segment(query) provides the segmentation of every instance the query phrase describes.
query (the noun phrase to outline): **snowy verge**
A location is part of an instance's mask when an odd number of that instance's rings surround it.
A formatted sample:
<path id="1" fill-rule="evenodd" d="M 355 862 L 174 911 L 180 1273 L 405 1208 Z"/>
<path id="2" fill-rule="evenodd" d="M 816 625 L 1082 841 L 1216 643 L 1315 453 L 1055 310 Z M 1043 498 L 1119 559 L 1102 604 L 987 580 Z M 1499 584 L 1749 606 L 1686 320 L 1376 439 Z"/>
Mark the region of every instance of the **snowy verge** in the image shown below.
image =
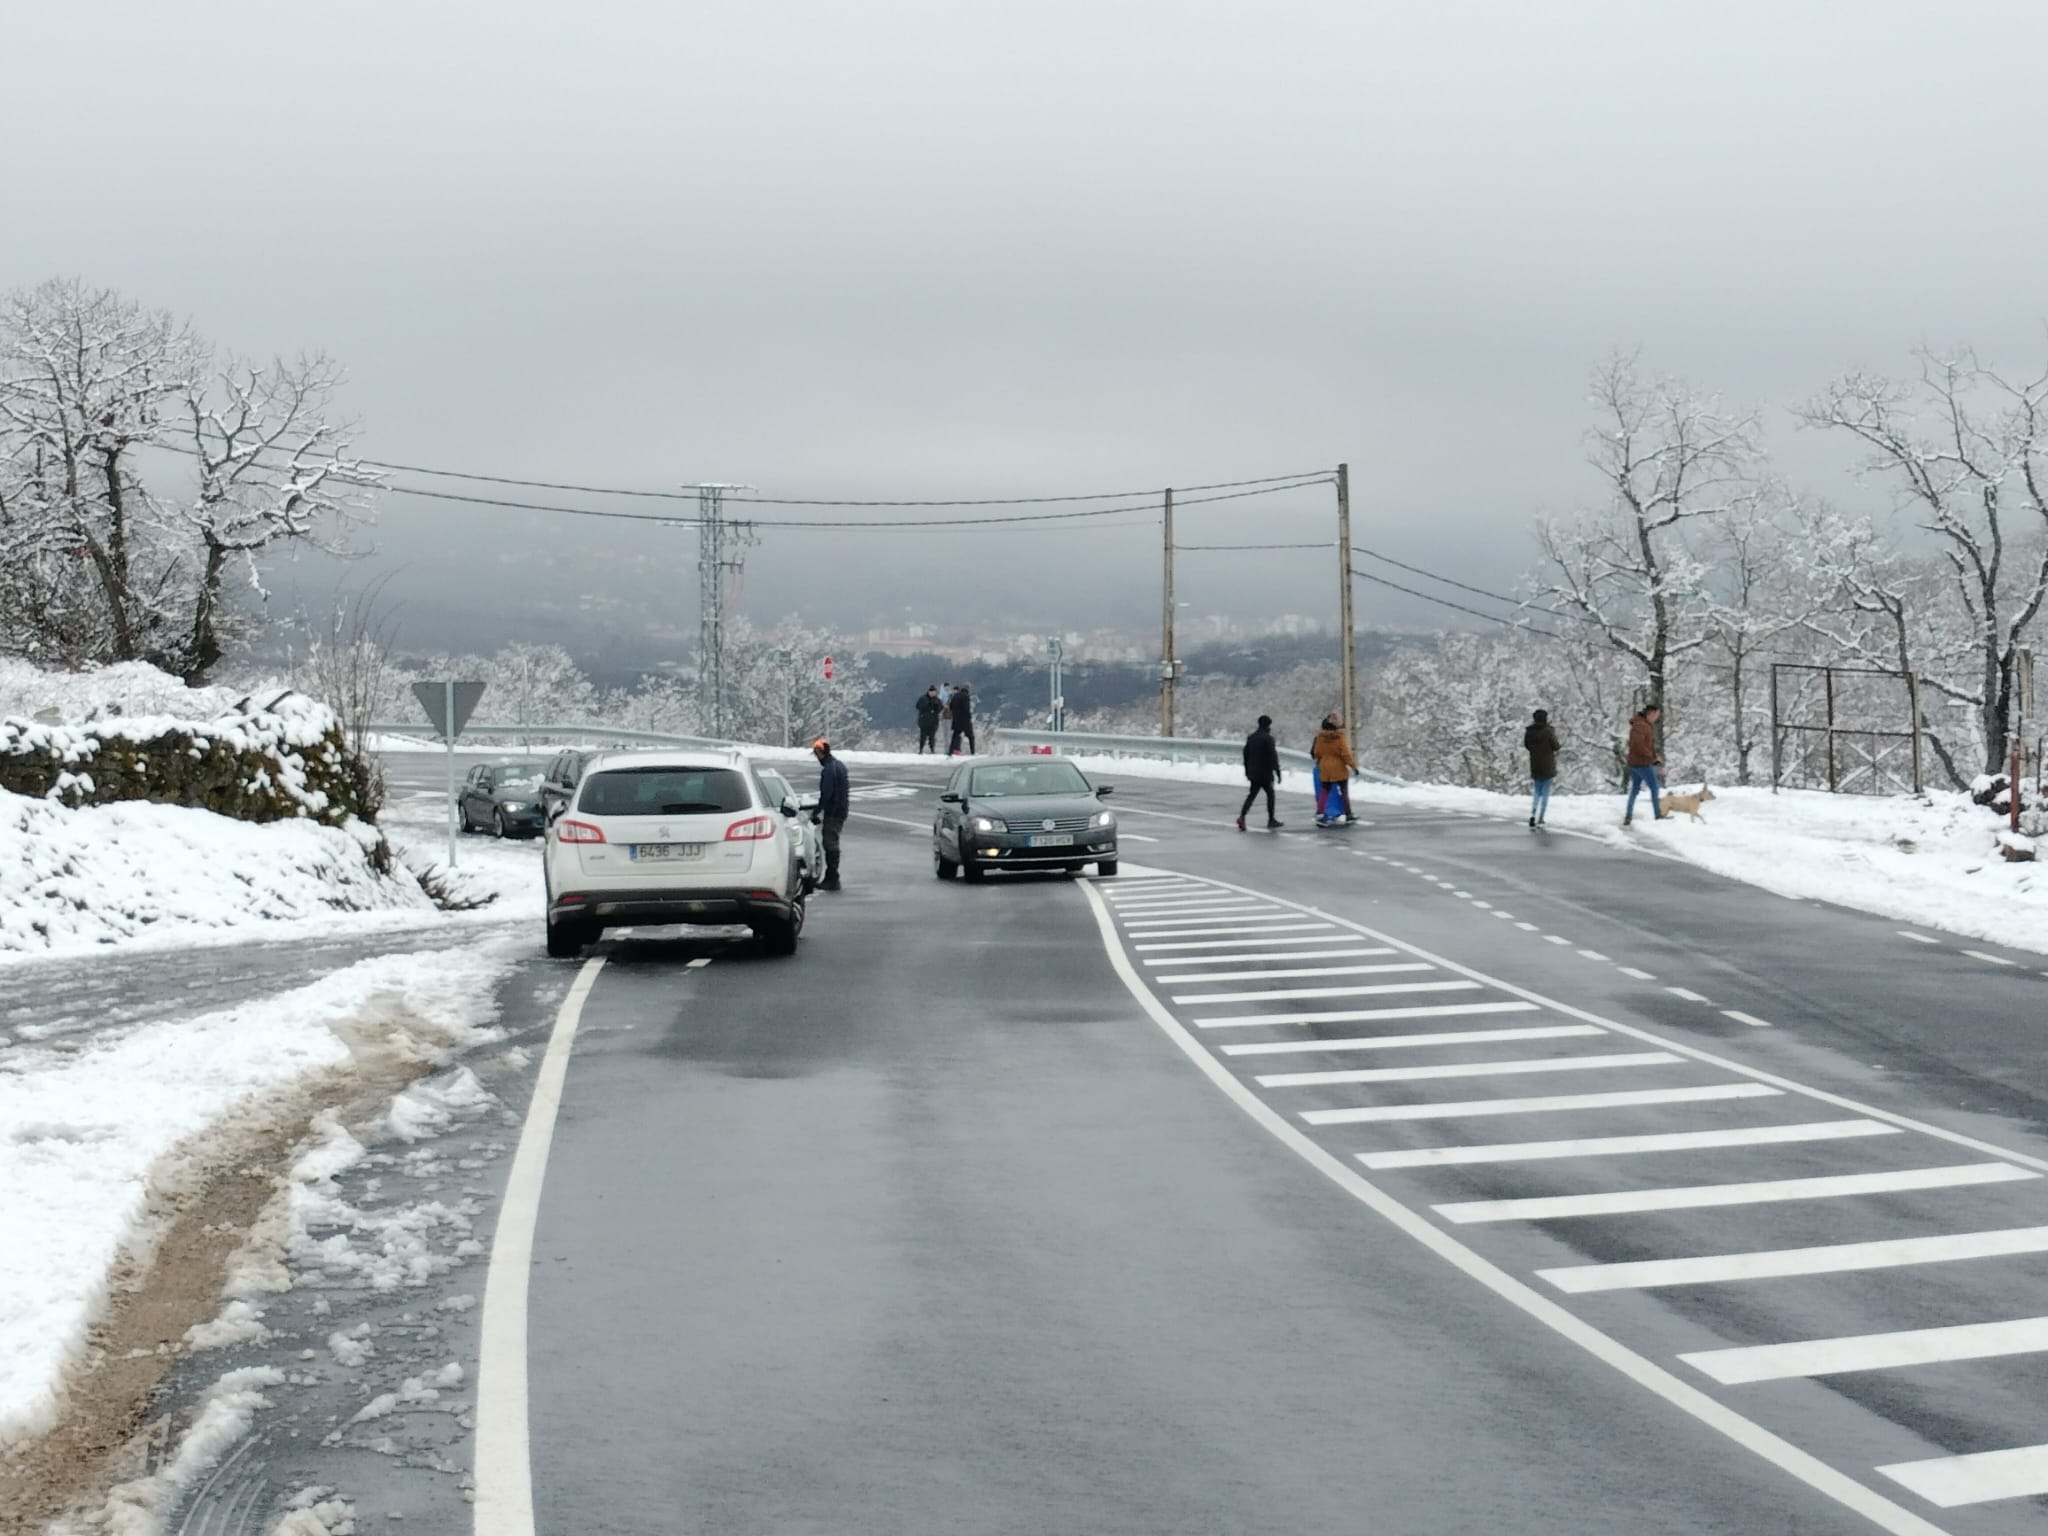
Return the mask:
<path id="1" fill-rule="evenodd" d="M 146 939 L 167 945 L 207 934 L 258 928 L 284 936 L 289 925 L 330 935 L 336 914 L 430 917 L 437 911 L 414 877 L 377 872 L 354 834 L 308 820 L 251 823 L 196 809 L 135 801 L 74 809 L 0 790 L 0 962 L 22 955 L 66 953 Z"/>
<path id="2" fill-rule="evenodd" d="M 0 1444 L 46 1429 L 61 1412 L 65 1375 L 81 1357 L 88 1331 L 107 1304 L 116 1268 L 144 1270 L 163 1219 L 164 1192 L 189 1182 L 224 1136 L 269 1125 L 293 1091 L 317 1074 L 443 1060 L 451 1052 L 487 1039 L 496 983 L 521 949 L 501 941 L 366 960 L 280 996 L 181 1023 L 147 1026 L 69 1057 L 22 1061 L 0 1076 L 0 1417 Z M 415 1117 L 444 1112 L 431 1094 L 412 1106 Z M 250 1307 L 232 1321 L 258 1326 L 261 1314 Z M 459 1076 L 439 1097 L 468 1093 Z"/>

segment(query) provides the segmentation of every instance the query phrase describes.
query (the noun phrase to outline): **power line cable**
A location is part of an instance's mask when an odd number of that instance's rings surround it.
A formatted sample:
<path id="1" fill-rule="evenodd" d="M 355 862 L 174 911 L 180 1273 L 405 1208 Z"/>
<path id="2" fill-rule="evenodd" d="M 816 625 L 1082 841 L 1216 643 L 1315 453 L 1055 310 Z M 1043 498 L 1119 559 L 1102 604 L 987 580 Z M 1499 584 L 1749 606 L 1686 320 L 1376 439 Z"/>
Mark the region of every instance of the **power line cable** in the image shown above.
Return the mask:
<path id="1" fill-rule="evenodd" d="M 1379 553 L 1353 543 L 1353 552 L 1440 583 L 1520 609 L 1528 606 L 1524 601 L 1469 584 Z M 1581 622 L 1598 624 L 1598 620 L 1589 615 L 1568 609 L 1560 610 L 1545 609 L 1545 617 L 1562 617 Z"/>
<path id="2" fill-rule="evenodd" d="M 1213 544 L 1175 544 L 1174 553 L 1189 552 L 1243 551 L 1294 550 L 1328 550 L 1336 547 L 1334 541 L 1300 543 L 1235 543 Z"/>
<path id="3" fill-rule="evenodd" d="M 1484 612 L 1454 601 L 1432 595 L 1372 574 L 1354 569 L 1352 573 L 1354 579 L 1365 580 L 1413 597 L 1505 626 L 1520 628 L 1551 638 L 1563 638 L 1559 633 L 1529 622 Z"/>

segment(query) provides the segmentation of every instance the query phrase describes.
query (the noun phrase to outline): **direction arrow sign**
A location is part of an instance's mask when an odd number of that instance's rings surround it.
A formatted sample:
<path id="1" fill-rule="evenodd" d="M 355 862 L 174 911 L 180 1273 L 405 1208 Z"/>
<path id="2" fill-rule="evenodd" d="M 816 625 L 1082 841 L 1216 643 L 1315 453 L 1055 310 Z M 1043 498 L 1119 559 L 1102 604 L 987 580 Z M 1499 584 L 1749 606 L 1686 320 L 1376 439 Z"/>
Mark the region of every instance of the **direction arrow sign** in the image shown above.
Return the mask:
<path id="1" fill-rule="evenodd" d="M 472 715 L 486 686 L 482 681 L 416 681 L 412 690 L 442 739 L 452 742 Z"/>

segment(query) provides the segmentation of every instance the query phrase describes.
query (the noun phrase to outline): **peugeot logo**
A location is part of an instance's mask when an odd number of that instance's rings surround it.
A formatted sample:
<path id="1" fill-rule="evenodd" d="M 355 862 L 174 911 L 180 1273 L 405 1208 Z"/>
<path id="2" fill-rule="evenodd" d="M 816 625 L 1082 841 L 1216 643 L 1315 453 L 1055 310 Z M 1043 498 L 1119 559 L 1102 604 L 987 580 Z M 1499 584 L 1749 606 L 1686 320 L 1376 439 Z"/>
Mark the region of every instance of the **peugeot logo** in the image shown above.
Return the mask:
<path id="1" fill-rule="evenodd" d="M 671 830 L 668 826 L 664 826 L 659 829 L 659 836 L 663 839 L 669 839 L 673 835 Z"/>
<path id="2" fill-rule="evenodd" d="M 1054 830 L 1056 823 L 1055 819 L 1048 817 L 1043 820 L 1042 826 L 1043 830 L 1048 831 Z"/>

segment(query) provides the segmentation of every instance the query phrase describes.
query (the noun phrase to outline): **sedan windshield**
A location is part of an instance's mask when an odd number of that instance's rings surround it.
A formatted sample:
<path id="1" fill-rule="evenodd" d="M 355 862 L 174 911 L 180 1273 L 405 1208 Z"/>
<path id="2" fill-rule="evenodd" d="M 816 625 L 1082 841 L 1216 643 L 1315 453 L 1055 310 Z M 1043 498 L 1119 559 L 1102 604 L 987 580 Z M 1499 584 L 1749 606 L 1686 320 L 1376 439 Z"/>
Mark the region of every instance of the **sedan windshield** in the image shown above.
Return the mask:
<path id="1" fill-rule="evenodd" d="M 543 774 L 538 770 L 530 771 L 522 769 L 500 775 L 496 786 L 501 790 L 510 791 L 531 792 L 537 790 L 543 781 Z"/>
<path id="2" fill-rule="evenodd" d="M 1092 793 L 1089 784 L 1078 768 L 1064 761 L 1041 761 L 979 767 L 973 770 L 970 778 L 969 795 L 975 798 L 1010 796 L 1054 795 L 1086 795 Z"/>
<path id="3" fill-rule="evenodd" d="M 604 770 L 583 781 L 578 806 L 585 813 L 603 816 L 683 815 L 725 813 L 746 809 L 752 804 L 742 775 L 729 768 L 658 767 Z"/>

